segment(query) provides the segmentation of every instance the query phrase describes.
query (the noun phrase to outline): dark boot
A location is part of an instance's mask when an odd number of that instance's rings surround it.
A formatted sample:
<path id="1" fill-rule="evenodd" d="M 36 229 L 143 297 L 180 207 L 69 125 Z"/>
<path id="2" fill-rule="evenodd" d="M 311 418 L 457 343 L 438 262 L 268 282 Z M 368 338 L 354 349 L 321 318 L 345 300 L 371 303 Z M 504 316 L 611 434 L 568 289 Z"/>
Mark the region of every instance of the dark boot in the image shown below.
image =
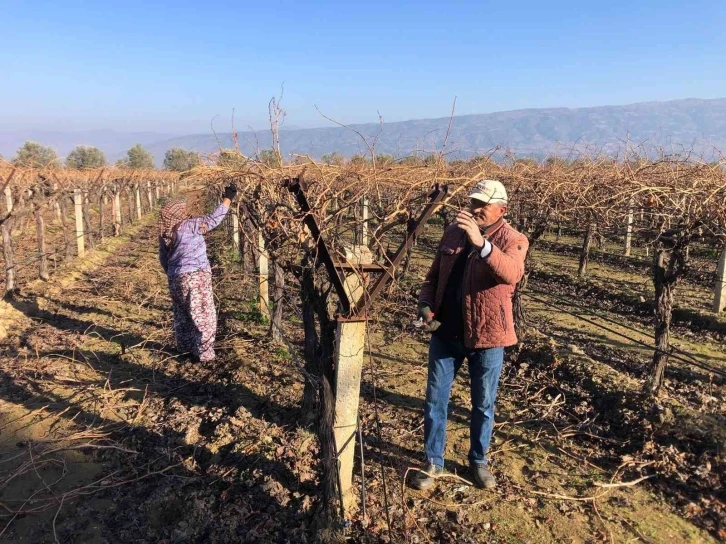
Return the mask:
<path id="1" fill-rule="evenodd" d="M 480 463 L 470 463 L 470 471 L 474 485 L 479 488 L 484 489 L 492 489 L 496 487 L 496 481 L 486 464 Z"/>
<path id="2" fill-rule="evenodd" d="M 418 472 L 410 482 L 410 486 L 415 489 L 421 490 L 425 490 L 433 486 L 437 477 L 444 473 L 444 468 L 432 463 L 428 463 L 423 469 Z"/>

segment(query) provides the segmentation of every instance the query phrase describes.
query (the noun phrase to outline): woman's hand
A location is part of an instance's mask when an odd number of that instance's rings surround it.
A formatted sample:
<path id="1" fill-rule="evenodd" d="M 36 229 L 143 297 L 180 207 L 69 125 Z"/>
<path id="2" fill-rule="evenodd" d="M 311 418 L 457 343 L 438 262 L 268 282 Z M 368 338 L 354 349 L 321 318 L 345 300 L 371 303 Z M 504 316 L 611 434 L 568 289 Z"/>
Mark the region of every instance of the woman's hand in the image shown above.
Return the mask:
<path id="1" fill-rule="evenodd" d="M 231 184 L 224 188 L 224 190 L 223 197 L 231 202 L 236 197 L 237 193 L 237 189 L 235 185 L 236 184 Z"/>

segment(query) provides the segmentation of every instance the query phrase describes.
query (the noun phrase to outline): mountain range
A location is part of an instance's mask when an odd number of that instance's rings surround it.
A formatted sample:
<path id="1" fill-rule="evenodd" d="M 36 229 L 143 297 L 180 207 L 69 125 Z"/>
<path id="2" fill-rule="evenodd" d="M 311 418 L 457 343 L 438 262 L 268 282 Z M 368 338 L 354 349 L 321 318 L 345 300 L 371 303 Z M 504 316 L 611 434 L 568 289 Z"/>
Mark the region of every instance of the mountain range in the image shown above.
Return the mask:
<path id="1" fill-rule="evenodd" d="M 653 149 L 664 146 L 667 150 L 692 149 L 701 154 L 709 154 L 714 149 L 726 150 L 726 99 L 692 99 L 663 102 L 650 102 L 627 105 L 580 108 L 548 108 L 519 110 L 443 118 L 306 129 L 288 128 L 279 132 L 283 154 L 307 154 L 317 158 L 329 153 L 338 152 L 346 156 L 368 153 L 368 145 L 375 145 L 376 152 L 390 154 L 397 157 L 438 152 L 446 141 L 445 153 L 452 157 L 463 158 L 489 152 L 498 146 L 522 156 L 541 158 L 555 154 L 569 154 L 573 149 L 591 154 L 617 155 L 627 142 Z M 61 158 L 77 144 L 94 145 L 102 149 L 111 161 L 121 157 L 132 144 L 140 143 L 152 152 L 158 166 L 162 163 L 165 152 L 173 146 L 194 150 L 206 155 L 234 145 L 232 134 L 200 134 L 177 136 L 155 133 L 123 133 L 108 131 L 75 133 L 23 131 L 0 131 L 0 153 L 8 159 L 27 138 L 56 148 Z M 257 132 L 240 132 L 236 140 L 241 151 L 247 155 L 272 147 L 269 129 Z"/>

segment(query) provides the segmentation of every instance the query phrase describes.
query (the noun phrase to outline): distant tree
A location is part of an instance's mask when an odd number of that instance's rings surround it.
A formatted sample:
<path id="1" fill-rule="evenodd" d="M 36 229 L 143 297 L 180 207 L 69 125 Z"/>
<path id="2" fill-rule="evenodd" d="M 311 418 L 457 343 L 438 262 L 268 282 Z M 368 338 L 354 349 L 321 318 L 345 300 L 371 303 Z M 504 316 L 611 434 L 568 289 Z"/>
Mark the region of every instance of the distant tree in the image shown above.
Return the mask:
<path id="1" fill-rule="evenodd" d="M 328 154 L 324 154 L 321 158 L 321 161 L 327 164 L 339 166 L 345 164 L 345 157 L 340 153 L 336 151 Z"/>
<path id="2" fill-rule="evenodd" d="M 536 160 L 534 158 L 530 157 L 520 157 L 515 160 L 515 164 L 519 164 L 532 167 L 536 167 L 538 164 Z"/>
<path id="3" fill-rule="evenodd" d="M 424 164 L 423 160 L 419 157 L 414 155 L 410 155 L 410 156 L 403 157 L 399 162 L 404 165 L 417 166 L 423 165 Z"/>
<path id="4" fill-rule="evenodd" d="M 150 152 L 144 149 L 140 144 L 136 144 L 127 151 L 127 157 L 116 164 L 120 167 L 132 169 L 154 169 L 154 164 L 153 157 Z"/>
<path id="5" fill-rule="evenodd" d="M 78 146 L 70 152 L 66 159 L 66 165 L 70 168 L 82 170 L 87 169 L 99 168 L 106 165 L 106 160 L 105 156 L 101 150 L 95 147 L 87 146 Z"/>
<path id="6" fill-rule="evenodd" d="M 562 167 L 566 167 L 568 163 L 568 161 L 564 159 L 557 157 L 550 157 L 545 160 L 545 164 L 548 166 L 553 167 L 558 166 Z"/>
<path id="7" fill-rule="evenodd" d="M 37 168 L 51 165 L 57 161 L 57 154 L 52 148 L 44 146 L 36 142 L 27 141 L 18 149 L 16 157 L 12 161 L 16 166 L 33 167 Z"/>
<path id="8" fill-rule="evenodd" d="M 259 161 L 270 167 L 277 167 L 281 166 L 280 158 L 274 150 L 270 149 L 260 150 L 259 157 Z"/>
<path id="9" fill-rule="evenodd" d="M 177 147 L 166 151 L 164 161 L 164 169 L 167 170 L 181 172 L 190 170 L 200 164 L 200 158 L 198 152 L 190 151 Z"/>
<path id="10" fill-rule="evenodd" d="M 218 166 L 230 168 L 240 167 L 248 162 L 248 158 L 238 151 L 234 149 L 222 149 L 219 155 L 216 162 Z"/>
<path id="11" fill-rule="evenodd" d="M 384 153 L 380 154 L 376 154 L 376 166 L 385 166 L 393 164 L 395 162 L 395 158 L 389 154 Z"/>
<path id="12" fill-rule="evenodd" d="M 368 158 L 360 154 L 353 155 L 350 159 L 349 163 L 352 165 L 357 166 L 361 166 L 369 164 L 369 162 Z"/>

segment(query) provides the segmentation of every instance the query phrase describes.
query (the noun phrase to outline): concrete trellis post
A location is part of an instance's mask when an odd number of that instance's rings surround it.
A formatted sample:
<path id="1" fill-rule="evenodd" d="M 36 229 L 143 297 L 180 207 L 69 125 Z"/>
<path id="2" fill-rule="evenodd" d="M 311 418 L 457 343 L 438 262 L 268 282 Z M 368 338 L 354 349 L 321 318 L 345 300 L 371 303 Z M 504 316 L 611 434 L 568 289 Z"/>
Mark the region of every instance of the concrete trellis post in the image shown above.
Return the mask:
<path id="1" fill-rule="evenodd" d="M 11 293 L 15 288 L 16 275 L 15 266 L 12 231 L 13 217 L 9 217 L 1 224 L 2 236 L 3 253 L 5 268 L 5 293 Z M 6 210 L 9 215 L 13 211 L 13 202 L 12 193 L 9 184 L 5 188 L 4 192 L 6 200 Z"/>
<path id="2" fill-rule="evenodd" d="M 430 200 L 416 221 L 415 228 L 409 229 L 405 240 L 391 260 L 390 267 L 372 266 L 372 254 L 368 248 L 360 245 L 346 251 L 344 261 L 334 259 L 326 243 L 306 196 L 300 178 L 287 180 L 286 187 L 295 197 L 299 207 L 304 216 L 303 221 L 316 245 L 318 258 L 324 265 L 341 304 L 341 314 L 337 319 L 336 337 L 334 351 L 334 391 L 333 438 L 337 463 L 337 473 L 344 515 L 351 511 L 355 503 L 355 497 L 352 491 L 352 480 L 355 439 L 358 423 L 358 412 L 362 366 L 365 353 L 365 337 L 368 313 L 372 304 L 384 291 L 414 240 L 437 209 L 448 192 L 448 187 L 437 184 L 428 196 Z M 366 288 L 366 274 L 373 272 L 380 273 L 370 289 Z M 327 451 L 323 454 L 325 462 L 332 462 L 331 455 Z M 344 280 L 340 275 L 341 269 L 347 272 Z"/>
<path id="3" fill-rule="evenodd" d="M 13 246 L 12 225 L 14 218 L 10 217 L 4 221 L 0 227 L 2 234 L 3 253 L 6 277 L 5 280 L 5 293 L 12 293 L 15 289 L 16 275 Z"/>
<path id="4" fill-rule="evenodd" d="M 57 222 L 61 222 L 61 211 L 59 203 L 57 200 L 54 200 L 52 205 L 53 207 L 55 218 Z M 52 187 L 53 192 L 57 191 L 58 189 L 58 184 L 53 182 Z"/>
<path id="5" fill-rule="evenodd" d="M 120 191 L 116 188 L 114 188 L 113 209 L 112 211 L 113 215 L 114 232 L 114 236 L 119 236 L 121 233 L 121 208 Z"/>
<path id="6" fill-rule="evenodd" d="M 38 242 L 39 264 L 39 277 L 46 282 L 49 278 L 48 265 L 48 260 L 45 241 L 45 224 L 41 209 L 39 205 L 34 205 L 34 215 L 36 222 L 36 229 Z"/>
<path id="7" fill-rule="evenodd" d="M 135 193 L 136 211 L 137 219 L 141 219 L 142 215 L 141 202 L 141 198 L 139 185 L 135 185 Z"/>
<path id="8" fill-rule="evenodd" d="M 12 212 L 13 208 L 13 202 L 11 186 L 7 185 L 4 190 L 5 199 L 6 203 L 6 209 L 8 213 Z"/>
<path id="9" fill-rule="evenodd" d="M 361 231 L 362 235 L 361 244 L 367 247 L 369 242 L 369 200 L 367 196 L 364 196 L 362 200 L 362 222 Z"/>
<path id="10" fill-rule="evenodd" d="M 632 242 L 632 235 L 633 229 L 634 215 L 632 205 L 628 210 L 627 223 L 627 227 L 625 239 L 624 256 L 631 256 Z"/>
<path id="11" fill-rule="evenodd" d="M 27 199 L 31 197 L 32 193 L 30 190 L 20 190 L 18 194 L 18 199 L 20 207 L 23 208 Z"/>
<path id="12" fill-rule="evenodd" d="M 238 214 L 236 210 L 232 210 L 230 214 L 231 218 L 232 226 L 232 233 L 233 247 L 237 255 L 240 251 L 240 225 L 239 218 Z"/>
<path id="13" fill-rule="evenodd" d="M 83 215 L 83 193 L 79 190 L 75 190 L 73 197 L 75 214 L 75 218 L 77 250 L 77 255 L 82 258 L 85 254 L 84 228 Z"/>
<path id="14" fill-rule="evenodd" d="M 714 312 L 719 313 L 726 309 L 726 248 L 724 248 L 721 253 L 718 264 L 716 282 L 714 294 L 714 301 L 713 308 Z"/>
<path id="15" fill-rule="evenodd" d="M 258 232 L 258 276 L 260 296 L 260 312 L 268 321 L 270 317 L 269 290 L 269 263 L 264 240 L 261 232 Z"/>
<path id="16" fill-rule="evenodd" d="M 149 211 L 153 210 L 154 204 L 153 195 L 152 191 L 151 182 L 149 180 L 147 183 L 147 195 L 149 207 Z"/>
<path id="17" fill-rule="evenodd" d="M 335 354 L 335 381 L 334 432 L 341 492 L 346 513 L 350 512 L 356 503 L 356 496 L 352 484 L 360 392 L 360 386 L 365 349 L 366 320 L 339 320 L 337 324 Z M 362 297 L 366 289 L 367 275 L 352 273 L 347 276 L 344 285 L 351 304 L 356 304 Z M 366 246 L 357 246 L 351 249 L 346 248 L 346 261 L 353 265 L 370 265 L 373 261 L 373 256 Z"/>

